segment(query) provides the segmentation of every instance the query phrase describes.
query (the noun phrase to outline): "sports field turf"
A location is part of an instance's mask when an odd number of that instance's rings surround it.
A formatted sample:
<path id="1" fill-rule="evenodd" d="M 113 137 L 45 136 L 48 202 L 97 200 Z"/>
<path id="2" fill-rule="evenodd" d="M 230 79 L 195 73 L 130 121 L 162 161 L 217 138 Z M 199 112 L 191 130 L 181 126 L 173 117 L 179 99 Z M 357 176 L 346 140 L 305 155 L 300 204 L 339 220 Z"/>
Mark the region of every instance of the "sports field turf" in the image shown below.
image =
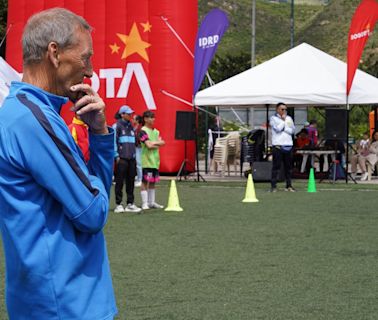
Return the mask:
<path id="1" fill-rule="evenodd" d="M 259 203 L 242 203 L 246 181 L 237 183 L 204 183 L 188 182 L 176 183 L 183 213 L 167 213 L 162 210 L 152 210 L 143 214 L 110 214 L 106 230 L 106 234 L 120 319 L 178 320 L 265 319 L 378 319 L 378 185 L 357 185 L 340 182 L 333 184 L 317 183 L 318 193 L 307 193 L 306 182 L 296 182 L 297 193 L 280 192 L 272 194 L 267 192 L 268 184 L 254 184 Z M 157 202 L 167 203 L 169 186 L 167 181 L 160 183 L 157 193 Z M 1 292 L 0 319 L 5 319 L 3 291 Z M 4 259 L 1 254 L 1 277 L 4 278 Z"/>

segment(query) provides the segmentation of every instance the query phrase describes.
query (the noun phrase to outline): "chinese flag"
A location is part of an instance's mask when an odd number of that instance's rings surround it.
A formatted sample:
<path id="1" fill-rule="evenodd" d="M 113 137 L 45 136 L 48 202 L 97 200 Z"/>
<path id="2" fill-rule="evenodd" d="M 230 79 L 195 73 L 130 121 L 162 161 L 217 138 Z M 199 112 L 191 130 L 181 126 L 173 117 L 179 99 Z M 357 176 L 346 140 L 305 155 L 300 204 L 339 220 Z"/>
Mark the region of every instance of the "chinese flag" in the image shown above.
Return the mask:
<path id="1" fill-rule="evenodd" d="M 368 38 L 372 33 L 374 29 L 376 22 L 378 18 L 378 4 L 377 0 L 363 0 L 357 8 L 352 19 L 349 32 L 348 39 L 347 64 L 347 88 L 346 86 L 347 96 L 348 96 L 350 92 L 354 76 L 357 68 L 365 45 Z"/>

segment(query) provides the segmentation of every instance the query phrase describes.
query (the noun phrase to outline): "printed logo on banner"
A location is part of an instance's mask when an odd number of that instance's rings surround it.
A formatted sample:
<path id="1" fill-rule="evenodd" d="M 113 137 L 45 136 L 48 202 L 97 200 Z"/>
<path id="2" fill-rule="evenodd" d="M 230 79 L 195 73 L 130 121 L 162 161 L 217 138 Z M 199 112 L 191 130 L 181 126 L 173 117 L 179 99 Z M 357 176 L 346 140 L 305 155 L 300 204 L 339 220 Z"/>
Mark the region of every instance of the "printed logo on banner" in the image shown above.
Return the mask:
<path id="1" fill-rule="evenodd" d="M 373 31 L 370 31 L 370 24 L 367 24 L 366 28 L 363 31 L 356 33 L 350 35 L 350 40 L 356 40 L 362 38 L 371 36 L 373 33 Z"/>
<path id="2" fill-rule="evenodd" d="M 206 49 L 215 46 L 219 41 L 219 35 L 217 34 L 215 35 L 199 38 L 199 47 L 203 49 Z"/>
<path id="3" fill-rule="evenodd" d="M 98 74 L 94 72 L 92 79 L 92 86 L 97 92 L 100 87 L 100 79 L 104 79 L 106 87 L 105 94 L 106 98 L 126 98 L 128 95 L 131 81 L 134 77 L 137 82 L 148 109 L 152 110 L 156 110 L 156 105 L 148 78 L 141 62 L 130 62 L 126 64 L 126 68 L 106 68 L 100 69 Z M 115 33 L 116 41 L 109 45 L 110 53 L 113 55 L 119 55 L 120 60 L 125 60 L 129 57 L 135 54 L 138 55 L 148 63 L 150 62 L 147 49 L 152 46 L 149 42 L 144 41 L 139 30 L 136 22 L 134 22 L 130 30 L 129 34 Z M 144 32 L 151 32 L 152 26 L 148 21 L 140 24 Z M 116 79 L 122 79 L 120 84 L 116 89 Z"/>
<path id="4" fill-rule="evenodd" d="M 197 38 L 194 57 L 194 68 L 193 95 L 195 95 L 199 89 L 208 68 L 212 59 L 215 54 L 217 47 L 223 35 L 229 26 L 229 22 L 226 13 L 219 9 L 215 8 L 210 11 L 204 18 L 197 33 Z"/>

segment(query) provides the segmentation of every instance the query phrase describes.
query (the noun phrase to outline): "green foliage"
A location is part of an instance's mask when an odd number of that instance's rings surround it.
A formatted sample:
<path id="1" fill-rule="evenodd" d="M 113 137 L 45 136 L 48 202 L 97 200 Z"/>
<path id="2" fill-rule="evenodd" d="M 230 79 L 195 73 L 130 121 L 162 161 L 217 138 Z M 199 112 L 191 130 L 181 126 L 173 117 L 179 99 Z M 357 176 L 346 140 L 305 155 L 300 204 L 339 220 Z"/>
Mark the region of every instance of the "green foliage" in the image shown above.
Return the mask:
<path id="1" fill-rule="evenodd" d="M 347 36 L 352 15 L 361 0 L 331 0 L 328 5 L 321 5 L 322 1 L 307 1 L 307 3 L 314 3 L 314 5 L 302 4 L 306 1 L 295 1 L 295 44 L 306 42 L 342 60 L 346 61 Z M 198 0 L 199 24 L 207 12 L 214 8 L 219 8 L 227 12 L 230 22 L 230 27 L 224 36 L 220 44 L 216 55 L 211 64 L 209 71 L 212 78 L 216 83 L 237 74 L 250 68 L 251 60 L 251 22 L 252 0 L 216 0 L 210 1 Z M 290 3 L 275 3 L 263 0 L 256 0 L 256 64 L 261 63 L 289 49 L 290 43 Z M 369 39 L 361 59 L 360 69 L 378 77 L 378 32 L 375 32 Z M 368 126 L 368 119 L 366 115 L 370 107 L 365 107 L 364 112 L 358 112 L 354 107 L 350 114 L 350 131 L 353 136 L 359 136 Z M 7 13 L 7 0 L 0 0 L 0 39 L 4 37 L 6 29 Z M 322 131 L 324 121 L 319 113 L 310 109 L 309 118 L 317 118 Z M 204 134 L 205 124 L 198 130 Z M 204 81 L 202 88 L 208 87 L 208 83 Z M 3 48 L 0 48 L 0 55 L 4 55 Z M 200 124 L 202 115 L 200 111 Z"/>
<path id="2" fill-rule="evenodd" d="M 229 54 L 225 54 L 224 56 L 220 55 L 216 55 L 213 60 L 209 68 L 209 72 L 214 82 L 216 83 L 231 77 L 240 73 L 250 68 L 251 61 L 250 60 L 250 54 L 243 52 L 241 52 L 233 55 Z"/>
<path id="3" fill-rule="evenodd" d="M 0 0 L 0 43 L 4 37 L 6 33 L 7 17 L 7 0 Z M 4 43 L 0 49 L 0 56 L 5 56 L 5 41 Z"/>
<path id="4" fill-rule="evenodd" d="M 306 42 L 346 62 L 347 37 L 352 16 L 361 0 L 331 0 L 328 5 L 319 5 L 295 4 L 295 44 Z M 200 19 L 212 8 L 217 7 L 227 12 L 230 20 L 230 27 L 221 41 L 216 56 L 208 70 L 216 83 L 250 68 L 251 44 L 251 22 L 252 0 L 231 1 L 223 0 L 206 1 L 200 0 L 199 5 Z M 256 64 L 261 63 L 289 49 L 290 43 L 290 3 L 273 3 L 269 1 L 256 0 Z M 378 76 L 378 31 L 370 37 L 362 56 L 360 68 L 374 76 Z M 368 116 L 369 106 L 353 108 L 350 114 L 350 132 L 352 136 L 359 137 L 368 127 Z M 324 130 L 324 112 L 310 107 L 308 119 L 317 119 L 321 134 Z"/>
<path id="5" fill-rule="evenodd" d="M 232 122 L 227 122 L 223 127 L 224 131 L 239 131 L 240 127 L 238 123 Z"/>
<path id="6" fill-rule="evenodd" d="M 294 12 L 295 45 L 306 42 L 342 60 L 346 60 L 347 37 L 352 16 L 361 0 L 331 0 L 328 5 L 320 5 L 322 1 L 317 1 L 318 5 L 296 4 Z M 256 60 L 257 64 L 265 61 L 289 49 L 290 45 L 290 3 L 274 3 L 270 1 L 256 0 Z M 252 0 L 215 0 L 211 1 L 199 0 L 199 23 L 207 12 L 216 7 L 225 11 L 228 15 L 230 22 L 230 26 L 220 43 L 217 53 L 220 59 L 229 56 L 242 57 L 251 55 L 251 22 Z M 361 68 L 374 75 L 378 75 L 378 53 L 376 49 L 378 44 L 378 31 L 370 37 L 362 57 Z M 243 58 L 241 67 L 250 68 L 245 63 L 249 58 Z"/>
<path id="7" fill-rule="evenodd" d="M 4 38 L 3 37 L 5 34 L 6 25 L 7 21 L 7 0 L 0 0 L 0 38 Z"/>
<path id="8" fill-rule="evenodd" d="M 290 3 L 273 3 L 269 1 L 257 0 L 256 3 L 256 58 L 257 62 L 263 62 L 290 48 Z M 218 53 L 221 57 L 227 54 L 236 55 L 244 54 L 251 55 L 251 26 L 252 0 L 226 1 L 222 0 L 208 1 L 199 0 L 199 10 L 200 22 L 205 14 L 213 8 L 217 7 L 225 11 L 228 15 L 230 22 L 230 26 L 222 40 L 218 48 Z M 325 7 L 320 5 L 307 5 L 301 4 L 295 6 L 295 33 L 299 32 L 307 26 L 317 15 Z"/>
<path id="9" fill-rule="evenodd" d="M 369 113 L 371 109 L 369 106 L 351 106 L 349 114 L 349 121 L 350 125 L 349 130 L 349 136 L 359 140 L 365 132 L 369 131 Z M 310 120 L 314 119 L 317 120 L 317 125 L 319 133 L 320 138 L 324 137 L 325 131 L 325 108 L 317 108 L 313 107 L 308 109 L 308 119 Z"/>
<path id="10" fill-rule="evenodd" d="M 370 108 L 366 106 L 352 106 L 351 109 L 349 116 L 351 126 L 350 124 L 349 132 L 349 136 L 354 138 L 356 139 L 360 139 L 365 132 L 369 131 L 369 116 Z"/>

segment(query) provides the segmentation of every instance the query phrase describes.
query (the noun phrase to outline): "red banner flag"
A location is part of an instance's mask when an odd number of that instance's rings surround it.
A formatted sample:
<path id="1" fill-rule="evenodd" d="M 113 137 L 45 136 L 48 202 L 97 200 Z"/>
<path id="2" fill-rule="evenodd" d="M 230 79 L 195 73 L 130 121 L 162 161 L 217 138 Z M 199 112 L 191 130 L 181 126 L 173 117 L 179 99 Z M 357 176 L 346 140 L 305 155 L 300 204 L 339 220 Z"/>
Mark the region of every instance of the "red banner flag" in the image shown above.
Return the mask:
<path id="1" fill-rule="evenodd" d="M 359 64 L 360 60 L 365 44 L 369 37 L 373 32 L 376 23 L 378 19 L 378 4 L 377 0 L 363 0 L 357 8 L 352 19 L 349 32 L 348 39 L 347 64 L 347 84 L 346 91 L 348 96 L 350 92 L 354 76 L 357 68 Z"/>
<path id="2" fill-rule="evenodd" d="M 19 71 L 22 71 L 22 60 L 21 39 L 23 28 L 28 18 L 36 12 L 53 7 L 64 7 L 84 17 L 93 28 L 92 36 L 95 54 L 93 58 L 94 74 L 91 80 L 92 87 L 102 96 L 107 106 L 106 110 L 108 123 L 115 123 L 114 115 L 122 105 L 128 104 L 138 115 L 149 109 L 156 113 L 156 125 L 167 144 L 160 150 L 161 162 L 160 172 L 168 173 L 177 172 L 184 158 L 184 141 L 175 139 L 176 110 L 191 111 L 192 107 L 166 95 L 163 91 L 169 92 L 185 101 L 191 101 L 193 88 L 193 59 L 167 26 L 167 20 L 186 45 L 193 51 L 197 29 L 197 0 L 161 0 L 157 1 L 143 0 L 32 0 L 8 0 L 8 25 L 12 23 L 12 28 L 8 35 L 6 55 L 8 62 Z M 187 154 L 190 161 L 194 162 L 194 141 L 188 141 Z M 71 122 L 73 116 L 68 107 L 63 107 L 62 114 L 67 123 Z"/>

